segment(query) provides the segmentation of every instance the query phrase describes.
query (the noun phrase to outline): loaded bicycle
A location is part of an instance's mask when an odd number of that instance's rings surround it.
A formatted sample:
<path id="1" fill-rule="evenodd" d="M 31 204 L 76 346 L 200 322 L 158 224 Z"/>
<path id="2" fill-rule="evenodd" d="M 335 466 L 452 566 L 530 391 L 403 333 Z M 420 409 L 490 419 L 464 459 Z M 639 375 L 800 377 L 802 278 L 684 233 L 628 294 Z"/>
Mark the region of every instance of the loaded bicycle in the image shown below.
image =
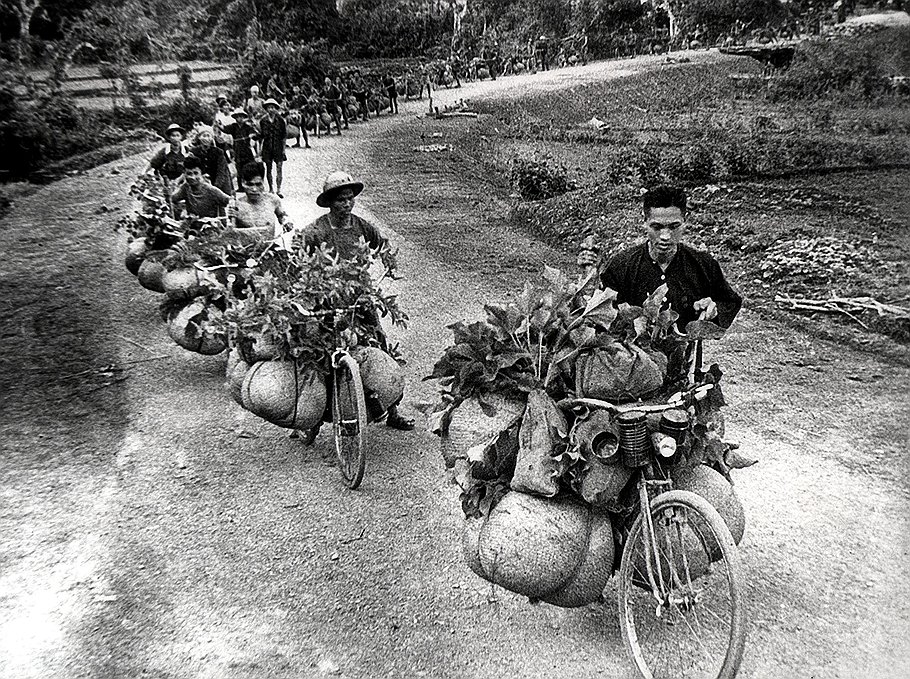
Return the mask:
<path id="1" fill-rule="evenodd" d="M 687 408 L 704 399 L 715 385 L 704 381 L 702 339 L 693 342 L 689 373 L 689 388 L 670 397 L 665 403 L 618 405 L 592 398 L 567 399 L 558 404 L 565 411 L 580 407 L 610 412 L 619 431 L 602 431 L 591 440 L 594 454 L 604 461 L 621 456 L 622 464 L 635 470 L 636 512 L 620 546 L 621 554 L 616 587 L 618 610 L 624 644 L 638 673 L 647 679 L 678 678 L 732 679 L 737 674 L 745 649 L 746 629 L 742 565 L 736 543 L 725 520 L 710 502 L 690 490 L 674 489 L 670 472 L 679 460 L 679 446 L 684 443 L 688 422 Z M 647 418 L 660 415 L 659 430 L 649 436 Z"/>
<path id="2" fill-rule="evenodd" d="M 607 402 L 584 398 L 559 403 L 564 409 L 579 406 L 610 411 L 618 419 L 619 441 L 607 432 L 594 440 L 594 454 L 607 459 L 621 453 L 624 465 L 636 468 L 637 513 L 623 541 L 616 591 L 623 641 L 640 675 L 647 678 L 694 677 L 729 679 L 735 676 L 741 663 L 746 637 L 741 561 L 731 532 L 723 518 L 710 503 L 692 491 L 674 489 L 669 471 L 676 455 L 676 443 L 683 430 L 674 426 L 680 418 L 665 417 L 704 397 L 713 386 L 706 383 L 674 396 L 666 404 L 617 406 Z M 660 429 L 668 434 L 657 441 L 647 441 L 646 416 L 663 412 Z"/>

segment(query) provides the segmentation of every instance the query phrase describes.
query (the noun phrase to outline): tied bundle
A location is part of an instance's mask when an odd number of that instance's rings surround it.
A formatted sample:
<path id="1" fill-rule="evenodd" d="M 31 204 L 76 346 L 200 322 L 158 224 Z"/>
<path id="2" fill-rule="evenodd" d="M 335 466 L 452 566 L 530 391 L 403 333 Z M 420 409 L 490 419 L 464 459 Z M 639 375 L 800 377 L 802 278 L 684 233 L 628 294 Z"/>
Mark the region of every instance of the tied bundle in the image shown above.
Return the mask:
<path id="1" fill-rule="evenodd" d="M 723 334 L 719 327 L 699 320 L 683 334 L 675 330 L 678 313 L 662 306 L 667 286 L 657 288 L 640 307 L 617 303 L 614 290 L 593 290 L 593 275 L 573 281 L 556 269 L 546 267 L 541 284 L 527 283 L 515 302 L 485 305 L 485 320 L 450 325 L 454 338 L 427 378 L 440 382 L 440 400 L 425 407 L 430 430 L 440 436 L 443 457 L 452 479 L 461 488 L 461 503 L 466 520 L 462 542 L 466 562 L 476 574 L 513 591 L 560 606 L 582 605 L 598 599 L 613 567 L 615 524 L 620 531 L 634 510 L 636 494 L 628 489 L 633 470 L 623 464 L 616 420 L 610 412 L 559 406 L 585 398 L 607 400 L 616 405 L 663 399 L 687 383 L 686 348 L 691 340 Z M 724 471 L 729 447 L 723 443 L 721 372 L 714 365 L 704 376 L 712 385 L 709 398 L 684 402 L 683 428 L 688 417 L 687 438 L 681 440 L 676 461 L 680 470 L 714 465 Z M 715 500 L 736 504 L 717 490 L 712 479 L 697 478 L 693 485 L 711 489 Z M 648 446 L 659 425 L 659 417 L 646 420 Z"/>

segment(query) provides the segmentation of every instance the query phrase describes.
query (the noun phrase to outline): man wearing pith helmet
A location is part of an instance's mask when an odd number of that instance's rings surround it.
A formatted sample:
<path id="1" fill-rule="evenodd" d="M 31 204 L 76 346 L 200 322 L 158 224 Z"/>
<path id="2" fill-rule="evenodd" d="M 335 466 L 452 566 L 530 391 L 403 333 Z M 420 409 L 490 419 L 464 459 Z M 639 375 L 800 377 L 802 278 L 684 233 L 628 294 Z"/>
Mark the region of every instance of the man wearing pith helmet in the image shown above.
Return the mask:
<path id="1" fill-rule="evenodd" d="M 363 183 L 354 180 L 346 171 L 334 171 L 326 177 L 322 191 L 316 199 L 317 206 L 328 208 L 329 212 L 321 216 L 303 230 L 302 237 L 305 249 L 318 249 L 324 245 L 331 249 L 342 259 L 349 259 L 355 256 L 359 248 L 361 237 L 374 252 L 387 244 L 387 240 L 376 227 L 357 215 L 353 214 L 356 197 L 361 193 L 364 187 Z M 410 430 L 414 428 L 414 421 L 404 417 L 398 413 L 396 404 L 387 410 L 386 425 L 401 430 Z M 385 337 L 374 312 L 376 334 L 380 344 L 385 345 Z M 306 439 L 311 441 L 315 434 L 311 433 Z"/>

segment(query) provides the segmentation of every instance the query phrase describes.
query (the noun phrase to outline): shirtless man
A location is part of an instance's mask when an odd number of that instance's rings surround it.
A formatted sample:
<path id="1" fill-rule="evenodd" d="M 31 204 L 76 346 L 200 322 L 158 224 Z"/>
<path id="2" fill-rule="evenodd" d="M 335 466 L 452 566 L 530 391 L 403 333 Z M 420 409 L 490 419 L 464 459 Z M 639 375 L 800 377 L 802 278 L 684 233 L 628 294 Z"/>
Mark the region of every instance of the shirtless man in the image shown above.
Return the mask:
<path id="1" fill-rule="evenodd" d="M 277 195 L 265 191 L 265 168 L 262 162 L 255 161 L 248 163 L 241 168 L 240 180 L 243 193 L 228 205 L 228 216 L 234 218 L 236 232 L 243 234 L 253 240 L 271 240 L 279 237 L 284 233 L 292 231 L 294 227 L 283 207 L 281 200 Z"/>

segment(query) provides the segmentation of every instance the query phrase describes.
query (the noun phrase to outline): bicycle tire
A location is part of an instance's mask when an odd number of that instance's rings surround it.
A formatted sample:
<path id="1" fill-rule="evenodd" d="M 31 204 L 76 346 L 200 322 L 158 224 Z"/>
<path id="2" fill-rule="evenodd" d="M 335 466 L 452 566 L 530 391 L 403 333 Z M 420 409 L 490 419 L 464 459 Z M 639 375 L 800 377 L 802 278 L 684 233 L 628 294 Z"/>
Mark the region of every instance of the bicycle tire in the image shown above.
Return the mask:
<path id="1" fill-rule="evenodd" d="M 365 470 L 365 435 L 367 423 L 365 397 L 358 364 L 350 355 L 341 356 L 334 371 L 333 388 L 333 434 L 339 470 L 346 486 L 352 490 L 357 489 L 363 478 Z"/>
<path id="2" fill-rule="evenodd" d="M 633 523 L 622 554 L 617 592 L 621 627 L 624 643 L 639 674 L 647 679 L 682 678 L 731 679 L 737 674 L 745 648 L 746 628 L 742 589 L 741 561 L 735 543 L 723 519 L 706 500 L 689 491 L 671 490 L 660 495 L 651 502 L 652 524 L 661 564 L 652 563 L 652 572 L 662 595 L 669 594 L 677 600 L 659 604 L 652 590 L 644 561 L 646 557 L 644 518 L 641 514 Z M 705 594 L 711 585 L 721 592 Z M 683 548 L 674 553 L 673 544 Z M 674 655 L 666 649 L 675 649 L 679 656 Z M 693 652 L 684 651 L 688 645 Z"/>

